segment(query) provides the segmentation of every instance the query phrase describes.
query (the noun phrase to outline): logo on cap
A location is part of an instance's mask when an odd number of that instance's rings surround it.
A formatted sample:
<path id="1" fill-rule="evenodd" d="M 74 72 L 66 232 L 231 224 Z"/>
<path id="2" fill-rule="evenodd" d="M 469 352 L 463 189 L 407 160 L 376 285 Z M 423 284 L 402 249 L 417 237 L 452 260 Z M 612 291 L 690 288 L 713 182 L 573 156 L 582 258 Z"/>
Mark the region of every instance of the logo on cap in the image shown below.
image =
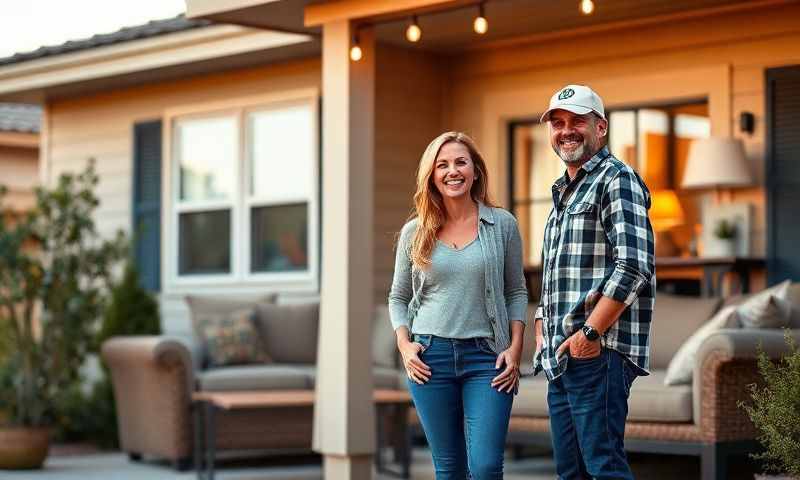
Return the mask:
<path id="1" fill-rule="evenodd" d="M 570 88 L 566 88 L 560 92 L 558 96 L 558 100 L 562 100 L 567 99 L 571 97 L 575 94 L 574 90 Z"/>

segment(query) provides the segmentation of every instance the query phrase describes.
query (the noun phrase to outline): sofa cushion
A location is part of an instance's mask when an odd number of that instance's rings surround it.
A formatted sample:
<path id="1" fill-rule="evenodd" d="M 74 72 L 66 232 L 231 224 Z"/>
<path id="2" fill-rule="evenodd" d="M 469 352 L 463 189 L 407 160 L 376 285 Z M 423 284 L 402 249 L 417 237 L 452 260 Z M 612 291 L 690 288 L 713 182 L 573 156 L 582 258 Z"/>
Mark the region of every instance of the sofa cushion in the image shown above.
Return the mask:
<path id="1" fill-rule="evenodd" d="M 693 371 L 696 362 L 697 352 L 702 343 L 711 335 L 718 330 L 726 328 L 738 328 L 738 320 L 735 306 L 728 306 L 722 308 L 714 317 L 697 330 L 679 349 L 670 362 L 665 377 L 665 385 L 691 384 Z"/>
<path id="2" fill-rule="evenodd" d="M 790 317 L 789 328 L 796 329 L 800 329 L 800 282 L 794 282 L 789 286 L 786 297 L 790 304 Z M 762 292 L 757 292 L 755 293 L 732 295 L 726 299 L 724 304 L 725 306 L 732 305 L 738 306 Z"/>
<path id="3" fill-rule="evenodd" d="M 744 328 L 779 328 L 788 326 L 790 321 L 791 307 L 789 295 L 790 280 L 786 281 L 758 293 L 739 304 L 736 311 L 739 321 Z"/>
<path id="4" fill-rule="evenodd" d="M 212 297 L 192 295 L 186 295 L 185 300 L 189 308 L 193 331 L 196 340 L 200 346 L 201 358 L 201 365 L 205 367 L 208 363 L 208 340 L 205 336 L 204 331 L 207 325 L 221 322 L 235 312 L 245 309 L 253 308 L 260 303 L 273 303 L 277 297 L 273 294 L 254 298 L 246 299 L 234 297 Z"/>
<path id="5" fill-rule="evenodd" d="M 720 298 L 704 298 L 674 295 L 658 292 L 656 296 L 650 333 L 650 368 L 655 369 L 666 369 L 670 361 L 681 345 L 715 313 L 720 303 Z"/>
<path id="6" fill-rule="evenodd" d="M 256 306 L 255 325 L 267 351 L 276 363 L 315 364 L 317 360 L 317 341 L 319 318 L 319 302 L 293 304 L 281 304 L 261 303 Z"/>
<path id="7" fill-rule="evenodd" d="M 516 415 L 542 417 L 548 416 L 547 397 L 547 380 L 544 374 L 541 373 L 535 376 L 527 376 L 520 379 L 519 392 L 515 398 L 512 407 L 512 415 Z"/>
<path id="8" fill-rule="evenodd" d="M 245 308 L 226 314 L 222 314 L 215 318 L 208 317 L 205 321 L 200 321 L 198 327 L 202 336 L 205 340 L 206 353 L 209 367 L 217 367 L 221 366 L 270 363 L 272 360 L 265 350 L 263 345 L 253 325 L 252 318 L 254 314 L 254 308 Z"/>
<path id="9" fill-rule="evenodd" d="M 692 392 L 691 385 L 666 386 L 662 383 L 666 374 L 665 370 L 653 370 L 649 376 L 639 376 L 633 383 L 629 400 L 628 421 L 650 421 L 679 423 L 692 421 Z M 512 409 L 512 415 L 543 417 L 548 417 L 547 398 L 547 381 L 543 373 L 533 377 L 525 377 L 520 380 L 519 394 L 515 397 Z"/>
<path id="10" fill-rule="evenodd" d="M 269 365 L 255 365 L 213 368 L 199 373 L 198 378 L 199 385 L 201 390 L 212 391 L 272 390 L 301 389 L 312 389 L 311 375 L 314 370 L 314 366 L 304 365 L 283 365 L 271 364 Z"/>
<path id="11" fill-rule="evenodd" d="M 692 422 L 692 385 L 676 385 L 668 386 L 663 383 L 666 376 L 666 370 L 652 370 L 650 375 L 637 377 L 632 386 L 629 401 L 629 408 L 628 421 L 644 421 L 677 423 Z"/>

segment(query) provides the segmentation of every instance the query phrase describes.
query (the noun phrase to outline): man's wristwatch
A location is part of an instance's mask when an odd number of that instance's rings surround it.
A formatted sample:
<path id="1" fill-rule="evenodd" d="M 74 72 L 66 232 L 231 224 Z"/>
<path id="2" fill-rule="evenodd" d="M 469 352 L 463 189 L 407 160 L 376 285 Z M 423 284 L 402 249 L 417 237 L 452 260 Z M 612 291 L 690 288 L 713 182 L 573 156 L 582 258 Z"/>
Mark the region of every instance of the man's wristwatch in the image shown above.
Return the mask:
<path id="1" fill-rule="evenodd" d="M 586 337 L 589 341 L 595 341 L 599 339 L 600 333 L 593 327 L 589 325 L 584 325 L 581 330 Z"/>

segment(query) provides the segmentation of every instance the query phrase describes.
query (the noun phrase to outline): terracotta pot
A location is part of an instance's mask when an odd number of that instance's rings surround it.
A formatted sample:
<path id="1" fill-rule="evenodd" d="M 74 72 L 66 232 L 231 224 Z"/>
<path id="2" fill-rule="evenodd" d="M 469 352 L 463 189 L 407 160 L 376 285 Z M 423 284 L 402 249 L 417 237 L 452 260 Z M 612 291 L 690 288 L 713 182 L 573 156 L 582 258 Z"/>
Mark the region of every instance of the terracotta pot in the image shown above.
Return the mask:
<path id="1" fill-rule="evenodd" d="M 48 454 L 50 429 L 41 427 L 0 427 L 0 469 L 36 469 L 41 468 Z"/>

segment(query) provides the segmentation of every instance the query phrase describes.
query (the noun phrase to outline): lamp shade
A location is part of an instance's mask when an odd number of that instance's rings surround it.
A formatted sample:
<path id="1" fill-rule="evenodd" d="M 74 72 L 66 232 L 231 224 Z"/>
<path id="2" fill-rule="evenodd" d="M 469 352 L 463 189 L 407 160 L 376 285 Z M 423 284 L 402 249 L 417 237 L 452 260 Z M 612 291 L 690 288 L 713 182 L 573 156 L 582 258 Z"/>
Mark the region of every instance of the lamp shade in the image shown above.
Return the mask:
<path id="1" fill-rule="evenodd" d="M 747 164 L 742 143 L 739 139 L 713 137 L 712 138 L 694 140 L 690 147 L 685 171 L 681 184 L 682 188 L 711 188 L 748 186 L 753 182 Z"/>
<path id="2" fill-rule="evenodd" d="M 659 231 L 665 231 L 672 227 L 683 224 L 684 220 L 684 213 L 676 195 L 673 190 L 660 190 L 652 192 L 652 201 L 649 216 L 654 230 Z"/>

